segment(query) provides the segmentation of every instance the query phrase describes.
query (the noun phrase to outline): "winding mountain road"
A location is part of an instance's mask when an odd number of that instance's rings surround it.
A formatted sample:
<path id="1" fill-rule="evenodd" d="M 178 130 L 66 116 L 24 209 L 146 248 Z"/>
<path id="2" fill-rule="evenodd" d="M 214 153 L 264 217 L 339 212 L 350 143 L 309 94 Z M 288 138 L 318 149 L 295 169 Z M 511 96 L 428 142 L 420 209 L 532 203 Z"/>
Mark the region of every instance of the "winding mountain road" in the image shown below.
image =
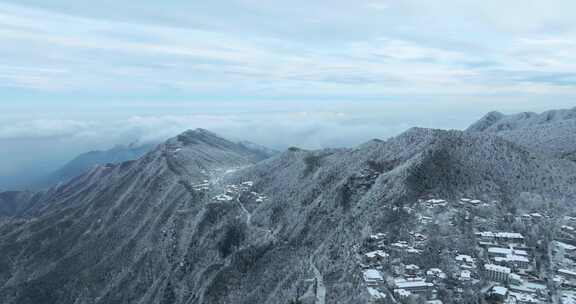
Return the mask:
<path id="1" fill-rule="evenodd" d="M 327 293 L 326 288 L 324 283 L 324 279 L 321 273 L 315 264 L 312 257 L 310 259 L 310 263 L 312 267 L 316 281 L 316 304 L 325 304 L 326 302 L 326 295 Z"/>
<path id="2" fill-rule="evenodd" d="M 252 224 L 252 213 L 248 211 L 244 204 L 240 201 L 240 197 L 241 193 L 238 193 L 236 196 L 235 201 L 239 206 L 243 213 L 245 214 L 246 218 L 246 224 L 248 227 L 252 227 L 256 229 L 264 232 L 268 237 L 274 241 L 276 241 L 276 238 L 271 230 L 260 227 Z"/>

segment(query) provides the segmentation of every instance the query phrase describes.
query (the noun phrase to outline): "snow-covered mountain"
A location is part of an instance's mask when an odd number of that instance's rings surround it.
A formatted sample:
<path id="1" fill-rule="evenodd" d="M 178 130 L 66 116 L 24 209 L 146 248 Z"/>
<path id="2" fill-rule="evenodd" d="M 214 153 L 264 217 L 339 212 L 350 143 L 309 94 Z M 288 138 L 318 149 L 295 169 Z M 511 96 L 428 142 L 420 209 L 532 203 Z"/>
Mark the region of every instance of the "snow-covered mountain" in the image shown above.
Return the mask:
<path id="1" fill-rule="evenodd" d="M 526 112 L 512 115 L 507 115 L 497 112 L 491 112 L 475 123 L 466 130 L 469 132 L 477 132 L 494 133 L 508 140 L 516 143 L 538 152 L 562 158 L 573 159 L 576 154 L 576 108 L 564 110 L 552 110 L 539 114 L 530 112 Z"/>
<path id="2" fill-rule="evenodd" d="M 415 128 L 387 141 L 372 141 L 353 149 L 309 151 L 293 148 L 271 158 L 245 145 L 231 142 L 205 130 L 188 131 L 160 145 L 139 159 L 115 165 L 97 166 L 87 173 L 46 192 L 29 219 L 14 219 L 0 225 L 0 302 L 8 304 L 127 303 L 307 303 L 365 303 L 367 295 L 358 274 L 356 250 L 366 237 L 366 231 L 381 231 L 402 236 L 406 224 L 397 213 L 399 209 L 413 207 L 421 197 L 433 195 L 448 198 L 468 196 L 501 201 L 503 209 L 523 202 L 524 197 L 537 196 L 544 202 L 567 204 L 576 197 L 576 164 L 535 152 L 489 133 L 446 131 Z"/>
<path id="3" fill-rule="evenodd" d="M 80 155 L 76 157 L 57 170 L 46 176 L 32 183 L 30 188 L 37 189 L 47 188 L 69 180 L 82 174 L 95 166 L 109 164 L 115 164 L 136 159 L 140 157 L 154 148 L 155 144 L 148 144 L 144 145 L 130 145 L 126 146 L 120 145 L 108 150 L 98 151 L 91 151 Z"/>

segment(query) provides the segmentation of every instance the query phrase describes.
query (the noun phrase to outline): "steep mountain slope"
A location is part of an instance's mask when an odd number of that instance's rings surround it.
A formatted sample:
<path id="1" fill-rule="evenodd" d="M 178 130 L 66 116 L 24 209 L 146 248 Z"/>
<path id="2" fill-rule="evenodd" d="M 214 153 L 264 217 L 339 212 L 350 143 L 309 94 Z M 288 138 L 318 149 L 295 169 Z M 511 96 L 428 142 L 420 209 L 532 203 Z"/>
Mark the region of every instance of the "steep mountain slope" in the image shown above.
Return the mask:
<path id="1" fill-rule="evenodd" d="M 0 216 L 15 216 L 24 213 L 35 201 L 39 200 L 40 196 L 30 192 L 12 191 L 5 192 L 0 192 Z"/>
<path id="2" fill-rule="evenodd" d="M 135 145 L 123 146 L 117 146 L 111 149 L 102 151 L 93 151 L 81 154 L 56 171 L 41 179 L 32 183 L 31 188 L 36 189 L 46 188 L 71 179 L 82 174 L 97 165 L 116 164 L 126 161 L 134 160 L 140 157 L 154 148 L 156 145 L 148 144 L 149 145 L 133 146 Z"/>
<path id="3" fill-rule="evenodd" d="M 529 112 L 512 115 L 506 115 L 496 112 L 489 113 L 480 120 L 472 125 L 466 130 L 469 132 L 477 132 L 494 133 L 508 140 L 512 141 L 535 151 L 557 157 L 572 159 L 576 152 L 576 108 L 568 110 L 553 110 L 538 114 Z"/>
<path id="4" fill-rule="evenodd" d="M 164 297 L 153 292 L 165 289 L 170 273 L 177 272 L 185 251 L 193 256 L 200 254 L 190 242 L 199 220 L 212 220 L 221 213 L 225 216 L 232 212 L 227 209 L 212 211 L 199 203 L 207 193 L 195 189 L 191 183 L 200 183 L 233 168 L 244 166 L 260 160 L 259 156 L 244 147 L 225 140 L 203 130 L 196 130 L 181 135 L 160 146 L 137 161 L 126 162 L 119 165 L 99 166 L 82 176 L 52 191 L 48 202 L 42 203 L 47 209 L 42 211 L 42 216 L 23 225 L 8 225 L 0 234 L 2 253 L 0 260 L 0 303 L 71 303 L 76 299 L 96 299 L 108 303 L 126 303 L 143 296 L 150 299 Z M 207 242 L 218 248 L 212 241 L 221 231 L 198 232 L 196 242 Z M 137 290 L 145 285 L 152 294 L 143 294 Z M 216 259 L 218 250 L 214 249 L 215 254 L 205 255 L 206 260 Z M 176 240 L 192 247 L 175 247 Z M 233 217 L 224 222 L 233 224 Z M 141 264 L 152 265 L 142 269 Z M 118 290 L 127 290 L 120 295 Z M 207 254 L 209 246 L 204 244 Z M 193 260 L 199 264 L 203 260 Z"/>
<path id="5" fill-rule="evenodd" d="M 244 146 L 244 147 L 253 151 L 260 154 L 262 157 L 267 158 L 280 154 L 280 152 L 276 150 L 257 144 L 253 142 L 247 141 L 239 141 L 238 144 Z"/>
<path id="6" fill-rule="evenodd" d="M 550 199 L 568 199 L 576 197 L 576 164 L 532 153 L 512 143 L 491 135 L 421 129 L 413 129 L 386 142 L 374 140 L 355 149 L 308 151 L 293 148 L 273 158 L 261 161 L 260 155 L 242 145 L 232 143 L 204 130 L 188 132 L 170 140 L 138 160 L 114 166 L 97 167 L 90 172 L 52 191 L 49 203 L 42 204 L 36 219 L 0 226 L 0 303 L 287 303 L 294 298 L 311 303 L 355 303 L 366 300 L 355 263 L 355 248 L 370 231 L 396 232 L 405 223 L 397 216 L 398 207 L 414 204 L 416 199 L 428 194 L 456 197 L 467 195 L 512 202 L 523 192 L 535 193 Z"/>
<path id="7" fill-rule="evenodd" d="M 63 183 L 88 171 L 98 165 L 117 164 L 122 162 L 136 159 L 153 149 L 155 145 L 144 145 L 140 146 L 118 146 L 112 149 L 104 151 L 94 151 L 82 154 L 77 157 L 56 171 L 48 175 L 26 185 L 26 190 L 17 190 L 0 192 L 0 217 L 5 216 L 25 216 L 33 213 L 38 203 L 47 200 L 47 191 L 40 191 L 43 189 L 47 189 L 61 183 Z M 36 193 L 32 192 L 36 189 Z"/>
<path id="8" fill-rule="evenodd" d="M 146 144 L 144 145 L 139 145 L 117 146 L 111 149 L 102 151 L 93 151 L 82 154 L 78 156 L 66 164 L 61 168 L 50 174 L 32 183 L 28 188 L 33 189 L 39 189 L 48 188 L 59 183 L 65 182 L 86 172 L 96 165 L 117 164 L 127 161 L 136 160 L 154 148 L 157 144 Z M 264 158 L 268 158 L 279 153 L 278 152 L 263 146 L 247 141 L 241 141 L 238 144 Z"/>
<path id="9" fill-rule="evenodd" d="M 58 170 L 28 186 L 31 190 L 24 191 L 12 191 L 0 192 L 0 216 L 25 216 L 32 215 L 35 211 L 38 203 L 50 199 L 45 191 L 38 191 L 34 193 L 30 191 L 36 189 L 47 189 L 60 183 L 64 183 L 89 171 L 94 167 L 113 164 L 119 164 L 123 162 L 136 160 L 157 146 L 151 144 L 138 146 L 133 145 L 127 146 L 118 146 L 109 150 L 88 152 L 80 155 Z M 259 159 L 268 158 L 279 153 L 278 152 L 260 145 L 247 141 L 238 142 L 238 149 L 248 150 L 252 153 Z"/>

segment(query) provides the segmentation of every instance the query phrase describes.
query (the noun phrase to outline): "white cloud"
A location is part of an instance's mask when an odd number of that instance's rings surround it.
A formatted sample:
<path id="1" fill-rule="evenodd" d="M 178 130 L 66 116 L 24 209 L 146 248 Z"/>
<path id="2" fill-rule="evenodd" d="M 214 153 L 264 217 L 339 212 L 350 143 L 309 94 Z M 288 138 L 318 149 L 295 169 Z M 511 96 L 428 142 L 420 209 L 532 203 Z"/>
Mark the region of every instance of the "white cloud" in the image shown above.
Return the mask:
<path id="1" fill-rule="evenodd" d="M 568 107 L 576 95 L 576 22 L 573 16 L 576 6 L 573 0 L 536 1 L 466 0 L 429 1 L 415 0 L 339 0 L 295 1 L 273 0 L 148 1 L 135 6 L 127 1 L 86 1 L 0 0 L 0 89 L 4 93 L 0 102 L 0 146 L 23 152 L 0 157 L 0 169 L 10 167 L 12 171 L 22 167 L 12 165 L 15 158 L 29 164 L 30 160 L 48 158 L 60 160 L 91 149 L 104 149 L 119 143 L 162 140 L 189 128 L 202 127 L 236 138 L 253 140 L 270 146 L 295 145 L 311 148 L 357 144 L 372 137 L 387 137 L 415 124 L 440 127 L 463 126 L 473 120 L 469 112 L 472 107 L 476 116 L 493 109 L 514 111 L 541 110 L 550 107 Z M 29 147 L 21 148 L 15 143 L 28 142 Z M 169 107 L 169 103 L 180 103 L 186 106 Z M 179 113 L 209 113 L 183 116 Z M 335 101 L 347 101 L 345 107 Z"/>
<path id="2" fill-rule="evenodd" d="M 47 120 L 36 120 L 7 125 L 0 125 L 0 140 L 33 140 L 56 139 L 59 144 L 70 144 L 95 148 L 103 148 L 117 144 L 135 142 L 146 143 L 163 141 L 188 129 L 205 128 L 237 140 L 250 140 L 274 147 L 282 147 L 293 145 L 309 148 L 317 148 L 354 145 L 373 138 L 387 138 L 407 129 L 410 125 L 399 121 L 383 123 L 378 118 L 368 119 L 364 116 L 335 112 L 318 111 L 314 112 L 299 112 L 269 113 L 262 114 L 182 115 L 134 116 L 124 119 L 109 121 Z"/>
<path id="3" fill-rule="evenodd" d="M 32 121 L 28 121 L 0 126 L 0 140 L 19 139 L 59 138 L 73 136 L 91 127 L 92 123 L 88 122 L 71 120 L 34 120 Z"/>
<path id="4" fill-rule="evenodd" d="M 207 30 L 85 18 L 14 5 L 0 4 L 0 38 L 4 43 L 0 58 L 0 77 L 2 86 L 48 91 L 92 93 L 103 92 L 110 94 L 125 92 L 144 95 L 151 91 L 171 92 L 178 91 L 187 94 L 219 95 L 225 92 L 232 96 L 242 95 L 260 97 L 292 95 L 319 96 L 353 95 L 360 96 L 381 96 L 393 94 L 476 94 L 495 89 L 501 90 L 501 84 L 520 84 L 516 77 L 500 79 L 493 70 L 517 72 L 524 69 L 527 75 L 533 71 L 558 72 L 573 69 L 574 50 L 560 46 L 573 41 L 570 35 L 560 39 L 547 34 L 540 40 L 531 40 L 514 36 L 516 43 L 504 43 L 495 48 L 490 35 L 479 33 L 476 42 L 485 49 L 476 49 L 466 44 L 466 38 L 457 37 L 453 43 L 443 41 L 444 32 L 430 33 L 439 24 L 446 22 L 458 23 L 454 16 L 446 15 L 450 19 L 434 22 L 440 13 L 437 7 L 430 12 L 429 29 L 413 14 L 429 6 L 411 1 L 368 1 L 363 3 L 389 6 L 392 14 L 404 14 L 406 25 L 420 26 L 417 36 L 410 27 L 400 32 L 394 28 L 371 28 L 372 38 L 338 40 L 335 45 L 303 41 L 259 33 Z M 343 1 L 334 3 L 334 9 L 343 12 L 354 8 Z M 249 4 L 260 9 L 273 9 L 270 5 L 256 1 Z M 485 68 L 474 65 L 490 61 L 492 66 Z M 511 85 L 511 94 L 524 87 Z M 458 6 L 444 13 L 449 14 L 461 10 Z M 324 14 L 319 4 L 314 6 L 318 14 Z M 493 4 L 487 3 L 483 9 L 494 10 Z M 324 21 L 323 26 L 332 25 L 331 21 Z M 545 47 L 554 51 L 545 52 Z M 477 16 L 476 21 L 484 20 Z"/>

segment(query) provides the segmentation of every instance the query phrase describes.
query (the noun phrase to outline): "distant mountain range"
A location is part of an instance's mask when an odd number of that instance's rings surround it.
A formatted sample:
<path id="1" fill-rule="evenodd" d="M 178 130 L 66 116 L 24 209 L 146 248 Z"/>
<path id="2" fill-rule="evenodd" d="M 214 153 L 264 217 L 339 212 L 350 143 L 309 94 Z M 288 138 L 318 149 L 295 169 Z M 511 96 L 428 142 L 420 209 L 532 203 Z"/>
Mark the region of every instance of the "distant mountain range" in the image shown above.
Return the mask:
<path id="1" fill-rule="evenodd" d="M 86 152 L 76 157 L 55 171 L 42 177 L 30 180 L 30 178 L 21 181 L 16 189 L 25 189 L 29 191 L 36 191 L 49 188 L 58 184 L 63 183 L 88 171 L 96 166 L 110 164 L 118 164 L 123 162 L 137 159 L 153 149 L 157 144 L 132 144 L 128 145 L 119 145 L 107 150 L 101 150 Z M 257 152 L 264 156 L 271 156 L 279 152 L 249 141 L 243 141 L 238 143 Z M 9 189 L 11 187 L 3 187 Z"/>
<path id="2" fill-rule="evenodd" d="M 120 163 L 96 166 L 83 174 L 48 190 L 34 194 L 4 193 L 3 210 L 13 215 L 0 223 L 0 304 L 177 303 L 343 303 L 367 302 L 366 295 L 357 274 L 355 250 L 369 231 L 385 231 L 399 237 L 409 231 L 398 212 L 414 205 L 419 198 L 434 196 L 457 199 L 465 196 L 501 201 L 503 207 L 521 204 L 526 197 L 537 196 L 542 201 L 568 205 L 576 196 L 576 163 L 557 157 L 569 150 L 560 137 L 573 135 L 560 132 L 554 139 L 559 144 L 545 145 L 544 133 L 532 131 L 537 121 L 491 113 L 464 132 L 414 128 L 386 141 L 374 140 L 352 149 L 331 149 L 312 151 L 295 148 L 276 154 L 251 144 L 232 142 L 204 129 L 188 131 L 157 146 L 137 159 Z M 568 111 L 561 111 L 543 125 L 550 132 L 567 129 L 572 120 Z M 540 143 L 533 146 L 527 136 Z"/>
<path id="3" fill-rule="evenodd" d="M 552 110 L 539 114 L 527 112 L 511 115 L 507 115 L 497 112 L 493 112 L 489 113 L 477 122 L 470 126 L 467 130 L 469 132 L 479 132 L 496 134 L 501 137 L 526 147 L 534 151 L 554 156 L 572 160 L 576 160 L 576 108 L 566 110 Z"/>
<path id="4" fill-rule="evenodd" d="M 68 180 L 77 176 L 98 165 L 115 164 L 136 159 L 148 152 L 156 145 L 153 144 L 148 144 L 142 145 L 117 146 L 111 149 L 102 151 L 91 151 L 80 155 L 75 158 L 56 171 L 41 179 L 32 183 L 33 184 L 29 187 L 33 189 L 46 188 Z"/>

